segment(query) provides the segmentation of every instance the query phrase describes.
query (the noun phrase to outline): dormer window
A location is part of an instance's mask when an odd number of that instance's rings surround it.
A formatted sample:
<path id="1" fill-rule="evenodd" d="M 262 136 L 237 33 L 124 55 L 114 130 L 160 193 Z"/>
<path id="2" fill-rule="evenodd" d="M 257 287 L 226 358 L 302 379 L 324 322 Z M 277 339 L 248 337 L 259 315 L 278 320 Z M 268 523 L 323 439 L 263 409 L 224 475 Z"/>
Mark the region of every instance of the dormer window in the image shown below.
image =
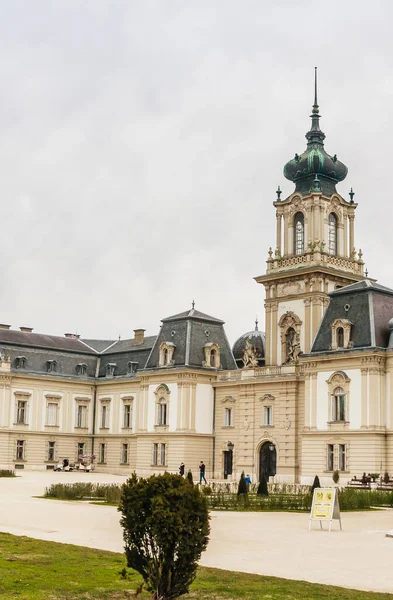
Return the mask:
<path id="1" fill-rule="evenodd" d="M 76 367 L 76 371 L 77 375 L 86 375 L 87 369 L 87 365 L 84 363 L 79 363 Z"/>
<path id="2" fill-rule="evenodd" d="M 57 361 L 53 360 L 48 360 L 46 363 L 48 373 L 53 373 L 57 372 Z"/>
<path id="3" fill-rule="evenodd" d="M 350 341 L 351 329 L 352 324 L 349 320 L 345 319 L 336 319 L 331 326 L 332 335 L 331 350 L 348 349 L 352 347 L 352 342 Z"/>
<path id="4" fill-rule="evenodd" d="M 117 365 L 116 363 L 108 363 L 106 366 L 106 377 L 113 377 L 115 374 L 116 369 Z"/>
<path id="5" fill-rule="evenodd" d="M 174 366 L 174 361 L 173 356 L 175 349 L 175 345 L 171 342 L 162 342 L 160 346 L 159 359 L 159 367 L 165 367 Z"/>
<path id="6" fill-rule="evenodd" d="M 209 342 L 210 343 L 205 344 L 203 349 L 204 351 L 204 356 L 205 360 L 202 362 L 202 366 L 207 367 L 218 369 L 221 367 L 220 360 L 220 348 L 218 344 Z"/>
<path id="7" fill-rule="evenodd" d="M 139 362 L 129 361 L 127 364 L 127 373 L 128 375 L 132 375 L 136 374 L 138 367 Z"/>
<path id="8" fill-rule="evenodd" d="M 19 356 L 15 358 L 15 367 L 18 369 L 22 369 L 26 368 L 27 360 L 25 356 Z"/>

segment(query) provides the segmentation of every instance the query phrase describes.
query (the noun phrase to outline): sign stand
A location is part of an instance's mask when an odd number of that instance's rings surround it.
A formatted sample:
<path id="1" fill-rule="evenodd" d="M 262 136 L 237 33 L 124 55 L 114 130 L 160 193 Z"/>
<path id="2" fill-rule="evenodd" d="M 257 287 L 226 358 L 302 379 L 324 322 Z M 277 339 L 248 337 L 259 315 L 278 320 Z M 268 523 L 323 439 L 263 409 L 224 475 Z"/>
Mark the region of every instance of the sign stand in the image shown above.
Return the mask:
<path id="1" fill-rule="evenodd" d="M 329 521 L 329 533 L 331 530 L 332 520 L 338 520 L 340 525 L 340 531 L 342 528 L 338 496 L 338 492 L 337 488 L 316 488 L 314 491 L 310 516 L 309 523 L 309 532 L 311 529 L 312 521 L 319 520 L 321 529 L 323 529 L 322 525 L 322 521 Z"/>

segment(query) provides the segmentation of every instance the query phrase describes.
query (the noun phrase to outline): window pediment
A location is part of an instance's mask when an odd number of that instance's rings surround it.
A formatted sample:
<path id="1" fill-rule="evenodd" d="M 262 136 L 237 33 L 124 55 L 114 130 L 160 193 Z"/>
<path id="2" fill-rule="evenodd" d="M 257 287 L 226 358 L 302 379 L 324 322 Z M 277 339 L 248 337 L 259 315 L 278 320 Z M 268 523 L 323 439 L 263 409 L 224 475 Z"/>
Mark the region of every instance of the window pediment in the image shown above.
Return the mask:
<path id="1" fill-rule="evenodd" d="M 273 395 L 270 394 L 266 394 L 260 398 L 260 401 L 263 403 L 269 403 L 274 402 L 275 398 Z"/>
<path id="2" fill-rule="evenodd" d="M 221 401 L 223 404 L 228 403 L 235 403 L 236 401 L 236 399 L 231 396 L 225 396 Z"/>

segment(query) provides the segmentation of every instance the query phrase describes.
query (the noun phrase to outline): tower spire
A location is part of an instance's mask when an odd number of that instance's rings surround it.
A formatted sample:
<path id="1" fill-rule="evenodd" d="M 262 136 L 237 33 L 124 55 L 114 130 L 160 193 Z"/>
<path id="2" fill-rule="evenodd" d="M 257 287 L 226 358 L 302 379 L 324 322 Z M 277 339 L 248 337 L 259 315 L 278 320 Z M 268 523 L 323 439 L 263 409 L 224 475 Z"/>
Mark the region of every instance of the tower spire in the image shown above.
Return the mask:
<path id="1" fill-rule="evenodd" d="M 313 104 L 311 117 L 312 121 L 311 129 L 306 135 L 307 140 L 309 145 L 317 143 L 323 145 L 323 141 L 326 135 L 320 130 L 319 121 L 320 117 L 319 112 L 319 108 L 317 94 L 317 67 L 314 67 L 314 104 Z"/>

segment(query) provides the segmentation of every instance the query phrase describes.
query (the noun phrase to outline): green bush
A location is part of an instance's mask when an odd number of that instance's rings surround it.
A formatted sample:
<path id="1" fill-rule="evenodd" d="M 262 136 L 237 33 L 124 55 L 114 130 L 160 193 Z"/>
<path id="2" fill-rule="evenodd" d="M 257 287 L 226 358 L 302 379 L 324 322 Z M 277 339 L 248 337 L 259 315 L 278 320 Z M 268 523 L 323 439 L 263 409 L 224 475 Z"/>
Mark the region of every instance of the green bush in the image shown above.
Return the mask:
<path id="1" fill-rule="evenodd" d="M 85 500 L 90 499 L 103 500 L 106 502 L 113 504 L 119 504 L 121 496 L 121 492 L 122 486 L 114 484 L 95 484 L 87 482 L 86 483 L 78 482 L 79 483 L 66 484 L 56 483 L 58 484 L 53 484 L 48 488 L 46 488 L 44 496 L 54 498 L 69 500 Z"/>
<path id="2" fill-rule="evenodd" d="M 238 489 L 237 494 L 239 498 L 242 495 L 247 495 L 248 493 L 248 489 L 247 484 L 245 479 L 245 475 L 244 471 L 242 471 L 238 486 Z"/>
<path id="3" fill-rule="evenodd" d="M 187 474 L 186 478 L 191 485 L 193 485 L 193 476 L 191 470 L 189 470 Z"/>
<path id="4" fill-rule="evenodd" d="M 181 476 L 168 473 L 152 476 L 147 479 L 137 477 L 135 473 L 124 485 L 119 510 L 122 514 L 121 523 L 124 530 L 123 534 L 128 565 L 142 575 L 148 590 L 152 592 L 154 600 L 169 600 L 174 599 L 188 592 L 189 587 L 196 575 L 197 564 L 202 552 L 207 547 L 209 530 L 208 511 L 206 497 L 201 494 L 197 486 L 192 486 Z"/>
<path id="5" fill-rule="evenodd" d="M 315 475 L 315 476 L 311 489 L 311 494 L 313 495 L 314 490 L 321 487 L 320 482 L 318 475 Z"/>
<path id="6" fill-rule="evenodd" d="M 390 480 L 390 477 L 388 472 L 385 472 L 383 479 L 385 484 L 388 484 Z"/>
<path id="7" fill-rule="evenodd" d="M 16 476 L 14 471 L 13 470 L 1 469 L 0 470 L 0 477 L 14 477 Z"/>
<path id="8" fill-rule="evenodd" d="M 267 483 L 265 475 L 263 474 L 260 482 L 259 483 L 257 491 L 257 495 L 266 496 L 268 496 L 269 495 Z"/>
<path id="9" fill-rule="evenodd" d="M 212 488 L 208 485 L 206 485 L 202 487 L 202 493 L 205 495 L 211 495 L 212 493 Z"/>
<path id="10" fill-rule="evenodd" d="M 340 478 L 340 474 L 338 470 L 335 470 L 333 473 L 332 478 L 334 483 L 337 484 L 338 484 Z"/>

